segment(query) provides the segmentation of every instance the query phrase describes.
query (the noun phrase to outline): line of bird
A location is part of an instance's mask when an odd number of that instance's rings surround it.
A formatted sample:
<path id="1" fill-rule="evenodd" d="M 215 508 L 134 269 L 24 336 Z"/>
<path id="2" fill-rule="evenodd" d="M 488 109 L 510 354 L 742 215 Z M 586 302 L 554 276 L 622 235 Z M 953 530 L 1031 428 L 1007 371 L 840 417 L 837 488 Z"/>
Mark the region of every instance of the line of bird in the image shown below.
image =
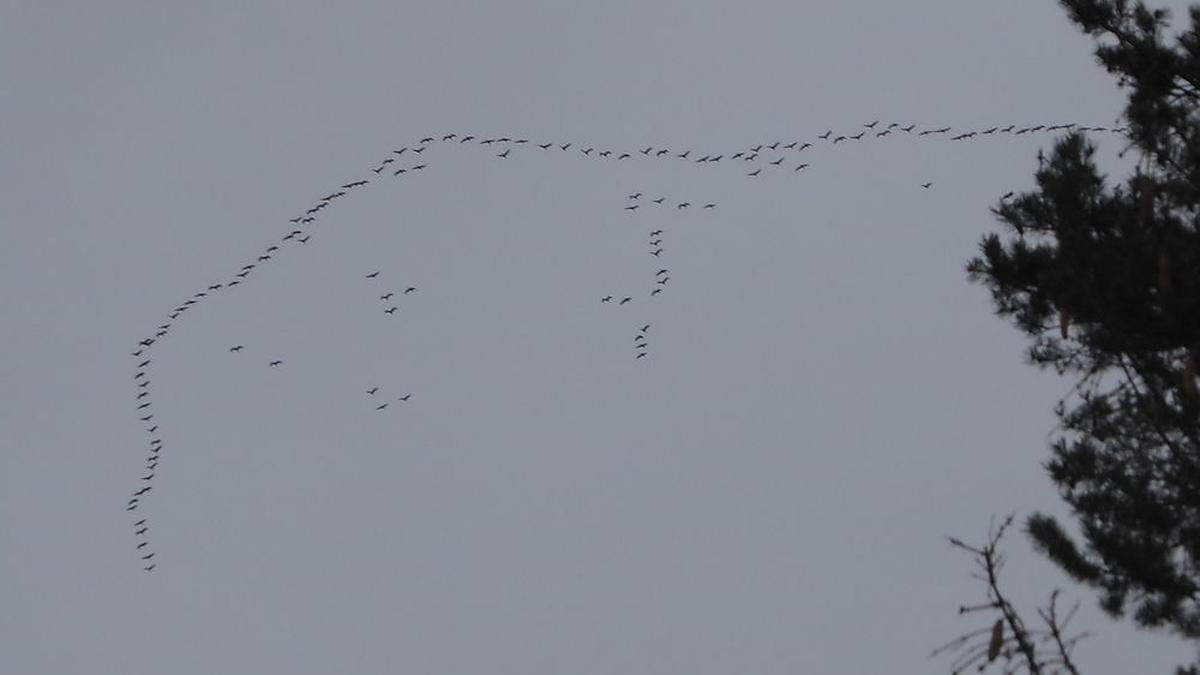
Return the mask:
<path id="1" fill-rule="evenodd" d="M 843 133 L 835 135 L 831 128 L 810 141 L 801 140 L 764 142 L 737 151 L 701 154 L 690 149 L 678 151 L 664 147 L 648 146 L 630 151 L 602 150 L 574 142 L 545 142 L 533 144 L 542 151 L 554 149 L 565 152 L 575 148 L 581 156 L 626 161 L 638 157 L 684 161 L 694 165 L 709 165 L 738 160 L 751 163 L 758 161 L 762 152 L 803 151 L 813 147 L 817 140 L 833 146 L 845 142 L 903 134 L 915 137 L 946 137 L 956 142 L 1003 134 L 1018 136 L 1040 132 L 1075 131 L 1127 134 L 1126 127 L 1084 126 L 1077 124 L 998 125 L 990 128 L 964 131 L 951 136 L 952 127 L 929 128 L 913 133 L 918 124 L 892 122 L 877 130 L 880 120 L 863 124 L 857 134 Z M 289 244 L 303 246 L 311 241 L 312 233 L 305 228 L 317 223 L 320 216 L 339 200 L 371 183 L 370 179 L 360 178 L 343 184 L 288 221 L 294 227 L 226 279 L 203 287 L 172 309 L 151 336 L 139 340 L 132 355 L 140 359 L 169 334 L 172 326 L 188 312 L 221 291 L 228 291 L 244 283 Z M 137 408 L 140 422 L 154 424 L 145 429 L 150 436 L 150 456 L 146 459 L 147 472 L 138 483 L 147 482 L 133 493 L 126 506 L 128 512 L 137 512 L 152 487 L 163 445 L 151 407 L 147 369 L 151 360 L 142 359 L 135 370 Z M 421 158 L 416 164 L 390 169 L 407 155 L 422 156 L 439 138 L 426 135 L 414 144 L 396 149 L 369 171 L 378 175 L 389 169 L 396 178 L 421 172 L 430 165 Z M 496 155 L 501 159 L 509 159 L 514 148 L 530 145 L 529 139 L 507 137 L 481 138 L 471 134 L 446 133 L 439 137 L 443 145 L 463 145 L 474 141 L 480 146 L 511 144 Z M 141 516 L 133 525 L 146 572 L 156 569 L 155 551 L 149 551 L 147 518 Z M 787 155 L 781 155 L 747 173 L 751 177 L 761 176 L 765 167 L 783 167 Z M 811 165 L 806 162 L 796 164 L 791 171 L 798 172 Z M 271 368 L 283 365 L 281 358 L 269 361 Z M 691 207 L 690 202 L 676 203 L 677 210 Z M 661 206 L 666 198 L 649 200 Z M 243 345 L 234 345 L 230 350 L 240 352 Z M 389 307 L 385 312 L 394 314 L 399 308 Z M 631 203 L 629 211 L 636 211 L 639 205 Z M 716 208 L 716 203 L 708 203 L 703 208 Z M 921 186 L 929 190 L 932 181 Z M 624 297 L 619 305 L 632 300 Z"/>

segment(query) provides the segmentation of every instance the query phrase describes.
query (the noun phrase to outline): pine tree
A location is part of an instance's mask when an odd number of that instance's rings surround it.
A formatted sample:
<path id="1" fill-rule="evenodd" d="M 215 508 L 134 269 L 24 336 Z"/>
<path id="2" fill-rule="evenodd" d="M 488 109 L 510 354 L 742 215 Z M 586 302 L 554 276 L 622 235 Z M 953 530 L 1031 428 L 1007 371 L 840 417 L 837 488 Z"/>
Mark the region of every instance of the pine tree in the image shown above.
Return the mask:
<path id="1" fill-rule="evenodd" d="M 1200 153 L 1200 6 L 1189 9 L 1190 27 L 1169 42 L 1164 36 L 1170 17 L 1166 11 L 1120 0 L 1059 0 L 1076 26 L 1098 39 L 1097 58 L 1129 94 L 1126 111 L 1128 147 L 1139 159 L 1137 169 L 1123 180 L 1111 182 L 1098 171 L 1086 130 L 1076 128 L 1059 140 L 1035 173 L 1037 190 L 998 203 L 992 211 L 1009 230 L 1004 237 L 990 233 L 980 242 L 981 255 L 967 263 L 969 278 L 990 288 L 998 315 L 1009 319 L 1032 339 L 1027 353 L 1033 364 L 1073 378 L 1077 386 L 1055 406 L 1060 430 L 1045 468 L 1076 518 L 1083 542 L 1071 537 L 1053 517 L 1034 513 L 1025 523 L 1033 544 L 1072 577 L 1099 590 L 1102 606 L 1115 617 L 1131 612 L 1139 626 L 1167 628 L 1192 641 L 1200 637 L 1200 396 L 1196 380 L 1200 364 Z"/>

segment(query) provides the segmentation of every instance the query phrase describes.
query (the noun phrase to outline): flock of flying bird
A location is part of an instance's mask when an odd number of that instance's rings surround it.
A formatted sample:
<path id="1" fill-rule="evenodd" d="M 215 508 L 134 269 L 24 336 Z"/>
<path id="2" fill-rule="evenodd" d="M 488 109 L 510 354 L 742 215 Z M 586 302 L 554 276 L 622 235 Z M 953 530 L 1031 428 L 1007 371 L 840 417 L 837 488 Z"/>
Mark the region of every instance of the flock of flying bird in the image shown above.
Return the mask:
<path id="1" fill-rule="evenodd" d="M 742 168 L 744 176 L 757 179 L 783 170 L 796 175 L 813 165 L 802 153 L 820 143 L 833 147 L 845 143 L 890 137 L 941 138 L 959 142 L 1003 135 L 1018 136 L 1042 132 L 1078 131 L 1126 134 L 1126 128 L 1081 126 L 1076 124 L 998 125 L 983 129 L 961 131 L 951 136 L 952 127 L 917 129 L 918 124 L 893 122 L 881 127 L 878 119 L 848 132 L 835 133 L 831 128 L 809 140 L 775 140 L 725 152 L 707 152 L 651 146 L 627 151 L 604 149 L 576 142 L 538 142 L 506 136 L 482 138 L 472 134 L 445 133 L 439 136 L 425 136 L 413 144 L 395 149 L 369 171 L 382 179 L 384 170 L 394 179 L 414 176 L 427 168 L 423 153 L 435 147 L 498 146 L 505 148 L 494 156 L 500 160 L 514 160 L 526 151 L 569 153 L 599 161 L 626 162 L 656 160 L 680 162 L 708 167 L 731 165 Z M 250 280 L 290 246 L 304 246 L 314 237 L 310 226 L 316 225 L 323 212 L 354 192 L 370 185 L 373 179 L 361 178 L 343 184 L 288 221 L 293 227 L 277 241 L 271 243 L 233 273 L 215 283 L 207 284 L 167 312 L 166 319 L 147 337 L 139 339 L 132 355 L 137 361 L 134 376 L 136 413 L 150 439 L 144 472 L 126 504 L 126 511 L 132 513 L 136 549 L 145 572 L 157 569 L 156 552 L 150 547 L 148 518 L 142 508 L 158 473 L 164 447 L 158 421 L 152 411 L 149 369 L 152 362 L 148 355 L 191 309 Z M 644 206 L 666 206 L 666 197 L 643 200 L 641 192 L 630 195 L 625 210 L 635 214 Z M 658 264 L 650 297 L 661 295 L 670 279 L 670 269 Z M 635 333 L 635 360 L 647 357 L 649 322 Z M 664 253 L 662 228 L 650 231 L 650 252 L 656 259 Z M 633 296 L 605 295 L 600 302 L 620 306 L 633 302 Z M 680 210 L 691 208 L 691 202 L 676 202 L 673 208 Z M 391 316 L 399 311 L 399 305 L 390 305 L 383 311 Z M 391 290 L 379 297 L 386 304 L 397 292 Z M 283 365 L 282 359 L 276 358 L 267 361 L 273 369 Z M 365 392 L 374 398 L 382 389 L 376 385 Z M 245 345 L 237 344 L 229 348 L 230 353 L 240 353 Z M 402 297 L 418 290 L 410 285 L 401 292 Z M 388 408 L 388 400 L 375 406 L 378 411 Z M 705 203 L 700 209 L 716 209 L 716 203 Z M 407 393 L 397 399 L 406 403 L 412 395 Z M 925 181 L 920 187 L 930 189 L 934 183 Z M 378 271 L 366 276 L 376 279 Z M 797 158 L 789 161 L 789 152 Z"/>

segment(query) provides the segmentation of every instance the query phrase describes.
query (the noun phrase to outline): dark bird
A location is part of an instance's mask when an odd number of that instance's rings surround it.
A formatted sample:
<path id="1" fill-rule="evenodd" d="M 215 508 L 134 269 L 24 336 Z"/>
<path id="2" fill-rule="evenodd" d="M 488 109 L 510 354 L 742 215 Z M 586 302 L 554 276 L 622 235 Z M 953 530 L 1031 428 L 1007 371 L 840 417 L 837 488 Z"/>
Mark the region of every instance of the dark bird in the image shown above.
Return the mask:
<path id="1" fill-rule="evenodd" d="M 925 189 L 929 189 L 933 184 L 932 182 L 922 183 L 921 187 Z"/>
<path id="2" fill-rule="evenodd" d="M 274 360 L 268 364 L 272 367 L 276 367 L 282 364 L 282 360 Z"/>
<path id="3" fill-rule="evenodd" d="M 152 362 L 148 359 L 139 363 L 137 367 L 139 368 L 143 368 L 147 366 Z"/>
<path id="4" fill-rule="evenodd" d="M 427 167 L 427 164 L 421 164 L 411 167 L 411 170 L 422 170 Z"/>
<path id="5" fill-rule="evenodd" d="M 663 230 L 659 229 L 655 230 L 650 233 L 650 236 L 656 236 L 661 235 L 663 234 Z"/>
<path id="6" fill-rule="evenodd" d="M 365 278 L 372 279 L 370 278 L 375 278 L 379 275 L 380 271 L 376 271 L 365 275 Z"/>
<path id="7" fill-rule="evenodd" d="M 641 150 L 641 154 L 646 155 L 648 156 L 649 154 L 652 150 L 652 146 L 647 146 L 646 148 Z"/>
<path id="8" fill-rule="evenodd" d="M 143 527 L 135 532 L 136 535 L 144 535 L 148 530 L 148 528 Z"/>
<path id="9" fill-rule="evenodd" d="M 468 135 L 460 139 L 460 143 L 464 143 L 475 139 L 476 137 L 472 135 Z"/>
<path id="10" fill-rule="evenodd" d="M 762 169 L 761 168 L 756 170 L 748 173 L 745 175 L 753 177 L 757 176 L 761 173 Z"/>
<path id="11" fill-rule="evenodd" d="M 508 148 L 500 154 L 499 152 L 496 156 L 500 158 L 507 158 L 512 148 Z"/>
<path id="12" fill-rule="evenodd" d="M 1014 192 L 1010 191 L 1002 195 L 1001 199 L 1004 200 L 1011 198 L 1014 194 Z"/>
<path id="13" fill-rule="evenodd" d="M 137 357 L 142 355 L 144 350 L 140 349 L 136 351 L 131 353 L 131 355 Z"/>
<path id="14" fill-rule="evenodd" d="M 152 490 L 152 486 L 147 486 L 133 493 L 135 497 L 136 496 L 140 496 Z"/>
<path id="15" fill-rule="evenodd" d="M 141 410 L 150 407 L 151 403 L 147 402 L 137 406 L 137 409 Z"/>
<path id="16" fill-rule="evenodd" d="M 589 155 L 590 155 L 590 153 L 594 151 L 594 147 L 590 147 L 585 150 L 581 150 L 582 154 Z"/>
<path id="17" fill-rule="evenodd" d="M 395 314 L 398 310 L 398 306 L 394 306 L 384 311 L 386 312 L 384 313 L 391 315 L 391 314 Z"/>
<path id="18" fill-rule="evenodd" d="M 690 202 L 682 202 L 677 205 L 677 209 L 681 209 L 690 207 Z"/>
<path id="19" fill-rule="evenodd" d="M 411 393 L 410 393 L 398 398 L 399 401 L 407 402 L 411 397 Z"/>
<path id="20" fill-rule="evenodd" d="M 375 395 L 378 391 L 381 388 L 377 386 L 370 389 L 365 392 L 370 395 Z"/>
<path id="21" fill-rule="evenodd" d="M 844 136 L 839 136 L 834 139 L 832 143 L 836 144 L 839 142 L 847 140 L 847 137 L 843 135 Z"/>
<path id="22" fill-rule="evenodd" d="M 868 124 L 863 124 L 864 127 L 871 129 L 875 127 L 878 123 L 879 119 Z"/>
<path id="23" fill-rule="evenodd" d="M 155 555 L 153 552 L 143 556 L 142 557 L 143 560 L 148 560 L 152 559 Z"/>
<path id="24" fill-rule="evenodd" d="M 145 476 L 141 477 L 141 480 L 145 481 L 149 481 L 153 478 L 155 474 L 153 472 Z"/>
<path id="25" fill-rule="evenodd" d="M 560 148 L 564 151 L 566 151 L 573 144 L 569 142 L 565 144 L 560 146 Z"/>
<path id="26" fill-rule="evenodd" d="M 134 523 L 135 527 L 143 525 L 146 523 L 146 519 L 142 519 Z"/>
<path id="27" fill-rule="evenodd" d="M 669 150 L 665 149 L 664 149 L 657 151 L 655 154 L 656 157 L 660 157 L 664 155 L 669 153 Z"/>
<path id="28" fill-rule="evenodd" d="M 646 352 L 639 352 L 636 356 L 635 358 L 638 359 L 643 358 L 646 356 Z"/>
<path id="29" fill-rule="evenodd" d="M 619 303 L 619 305 L 623 305 L 631 301 L 633 297 L 624 297 Z"/>
<path id="30" fill-rule="evenodd" d="M 660 204 L 664 202 L 667 198 L 665 197 L 658 197 L 660 198 L 654 200 L 655 205 L 656 204 Z"/>
<path id="31" fill-rule="evenodd" d="M 690 153 L 690 149 L 682 153 L 677 154 L 676 157 L 686 159 Z"/>
<path id="32" fill-rule="evenodd" d="M 795 167 L 794 172 L 797 172 L 803 169 L 808 167 L 810 165 L 806 163 L 802 163 Z"/>
<path id="33" fill-rule="evenodd" d="M 419 143 L 423 143 L 421 144 L 432 142 L 435 140 L 433 137 L 425 137 L 420 140 Z"/>
<path id="34" fill-rule="evenodd" d="M 914 124 L 910 124 L 909 126 L 905 127 L 901 127 L 901 130 L 907 132 L 905 133 L 910 133 L 914 129 L 916 125 Z"/>
<path id="35" fill-rule="evenodd" d="M 631 157 L 631 155 L 627 153 L 623 153 L 618 156 L 618 160 L 621 160 L 626 159 Z"/>
<path id="36" fill-rule="evenodd" d="M 662 288 L 656 288 L 655 290 L 654 288 L 650 294 L 652 296 L 656 295 L 662 292 Z"/>
<path id="37" fill-rule="evenodd" d="M 817 136 L 819 139 L 823 139 L 827 140 L 832 134 L 832 130 L 827 130 L 824 134 Z"/>
<path id="38" fill-rule="evenodd" d="M 601 300 L 602 303 L 607 303 L 612 301 L 613 300 L 613 296 L 609 295 L 604 297 Z"/>
<path id="39" fill-rule="evenodd" d="M 383 410 L 387 407 L 388 407 L 389 403 L 386 402 L 376 407 L 376 410 Z"/>
<path id="40" fill-rule="evenodd" d="M 657 276 L 665 275 L 669 273 L 669 269 L 661 269 L 656 273 L 656 277 Z"/>
<path id="41" fill-rule="evenodd" d="M 142 542 L 138 544 L 137 544 L 136 548 L 139 549 L 143 548 L 147 546 L 148 546 L 148 542 Z"/>
<path id="42" fill-rule="evenodd" d="M 276 245 L 272 245 L 266 249 L 266 252 L 270 253 L 279 250 L 279 247 Z"/>
<path id="43" fill-rule="evenodd" d="M 394 176 L 398 176 L 403 173 L 407 173 L 407 169 L 402 168 L 398 168 L 393 174 Z"/>
<path id="44" fill-rule="evenodd" d="M 311 239 L 311 235 L 310 235 L 303 237 L 299 238 L 299 241 L 303 244 L 305 244 Z"/>
<path id="45" fill-rule="evenodd" d="M 544 144 L 538 144 L 538 147 L 544 150 L 547 149 L 553 145 L 552 143 L 546 143 Z"/>
<path id="46" fill-rule="evenodd" d="M 637 209 L 640 206 L 635 204 L 630 206 L 624 207 L 624 210 L 628 210 L 632 211 Z"/>
<path id="47" fill-rule="evenodd" d="M 234 352 L 238 352 L 243 351 L 241 350 L 245 348 L 245 345 L 235 345 L 231 347 L 230 346 L 229 351 Z"/>
<path id="48" fill-rule="evenodd" d="M 777 166 L 781 165 L 785 158 L 781 157 L 776 160 L 769 162 L 769 164 Z"/>
<path id="49" fill-rule="evenodd" d="M 651 326 L 651 324 L 647 324 L 642 327 L 641 326 L 640 332 L 644 333 L 648 331 Z"/>
<path id="50" fill-rule="evenodd" d="M 143 568 L 143 569 L 148 572 L 152 571 L 156 567 L 155 563 L 150 565 Z"/>
<path id="51" fill-rule="evenodd" d="M 406 295 L 417 290 L 417 288 L 415 287 L 408 287 L 402 292 Z"/>
<path id="52" fill-rule="evenodd" d="M 660 239 L 656 239 L 649 242 L 651 246 L 655 246 L 655 247 L 659 246 L 662 242 L 662 240 Z"/>
<path id="53" fill-rule="evenodd" d="M 379 297 L 381 298 L 379 299 L 384 301 L 389 300 L 394 296 L 394 292 L 389 292 Z"/>
<path id="54" fill-rule="evenodd" d="M 669 280 L 670 276 L 664 276 L 663 278 L 657 281 L 657 283 L 661 285 L 665 285 Z"/>
<path id="55" fill-rule="evenodd" d="M 860 132 L 859 134 L 851 136 L 848 138 L 855 140 L 860 140 L 865 134 L 865 132 Z"/>
<path id="56" fill-rule="evenodd" d="M 655 250 L 650 252 L 652 256 L 653 255 L 657 257 L 658 256 L 663 252 L 663 249 L 659 248 Z"/>
<path id="57" fill-rule="evenodd" d="M 149 433 L 153 433 L 157 431 L 158 427 L 157 425 L 147 429 L 148 434 Z"/>
<path id="58" fill-rule="evenodd" d="M 635 200 L 639 199 L 642 195 L 644 193 L 639 192 L 627 196 L 628 199 Z"/>

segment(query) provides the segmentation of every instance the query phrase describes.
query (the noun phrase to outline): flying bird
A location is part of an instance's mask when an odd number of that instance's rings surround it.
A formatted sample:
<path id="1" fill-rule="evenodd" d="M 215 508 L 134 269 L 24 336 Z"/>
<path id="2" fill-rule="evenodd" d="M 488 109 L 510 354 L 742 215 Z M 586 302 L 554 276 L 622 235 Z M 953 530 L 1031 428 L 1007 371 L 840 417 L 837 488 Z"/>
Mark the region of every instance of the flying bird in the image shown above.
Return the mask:
<path id="1" fill-rule="evenodd" d="M 398 398 L 399 401 L 403 401 L 406 402 L 410 399 L 412 394 L 410 393 Z"/>
<path id="2" fill-rule="evenodd" d="M 417 290 L 417 288 L 415 287 L 408 287 L 402 292 L 406 295 Z"/>
<path id="3" fill-rule="evenodd" d="M 146 572 L 149 572 L 156 568 L 156 564 L 152 564 L 148 566 L 143 568 Z"/>
<path id="4" fill-rule="evenodd" d="M 394 314 L 398 311 L 398 307 L 396 306 L 392 306 L 392 307 L 388 309 L 383 313 L 390 314 Z"/>
<path id="5" fill-rule="evenodd" d="M 148 530 L 148 528 L 144 527 L 140 529 L 135 531 L 135 534 L 140 535 L 144 535 Z M 138 522 L 144 523 L 145 522 L 144 518 L 143 520 Z"/>
<path id="6" fill-rule="evenodd" d="M 927 189 L 932 188 L 930 187 L 934 184 L 931 182 L 926 182 L 921 185 L 922 188 Z"/>
<path id="7" fill-rule="evenodd" d="M 652 200 L 654 203 L 662 205 L 665 200 L 665 197 L 661 197 L 656 199 Z"/>
<path id="8" fill-rule="evenodd" d="M 387 407 L 388 407 L 389 403 L 386 402 L 376 407 L 376 410 L 383 410 Z"/>
<path id="9" fill-rule="evenodd" d="M 381 388 L 377 386 L 370 389 L 365 392 L 370 395 L 375 395 L 378 391 Z"/>
<path id="10" fill-rule="evenodd" d="M 601 300 L 602 303 L 607 303 L 612 301 L 613 300 L 613 296 L 609 295 L 604 297 Z"/>
<path id="11" fill-rule="evenodd" d="M 394 296 L 394 292 L 389 292 L 379 297 L 381 298 L 379 299 L 385 301 L 390 299 Z"/>
<path id="12" fill-rule="evenodd" d="M 511 148 L 506 148 L 502 153 L 498 153 L 496 156 L 500 158 L 507 158 L 511 150 Z"/>
<path id="13" fill-rule="evenodd" d="M 379 275 L 380 271 L 376 271 L 365 275 L 365 278 L 372 279 L 370 278 L 375 278 Z"/>
<path id="14" fill-rule="evenodd" d="M 617 304 L 622 305 L 623 305 L 631 301 L 633 297 L 625 297 Z"/>
<path id="15" fill-rule="evenodd" d="M 229 351 L 232 352 L 237 352 L 241 351 L 244 347 L 244 346 L 239 344 L 232 347 L 230 347 Z"/>
<path id="16" fill-rule="evenodd" d="M 276 367 L 282 364 L 282 360 L 274 360 L 268 364 L 272 367 Z"/>
<path id="17" fill-rule="evenodd" d="M 761 173 L 762 169 L 760 168 L 752 172 L 747 173 L 746 175 L 748 176 L 755 177 L 757 176 Z"/>

